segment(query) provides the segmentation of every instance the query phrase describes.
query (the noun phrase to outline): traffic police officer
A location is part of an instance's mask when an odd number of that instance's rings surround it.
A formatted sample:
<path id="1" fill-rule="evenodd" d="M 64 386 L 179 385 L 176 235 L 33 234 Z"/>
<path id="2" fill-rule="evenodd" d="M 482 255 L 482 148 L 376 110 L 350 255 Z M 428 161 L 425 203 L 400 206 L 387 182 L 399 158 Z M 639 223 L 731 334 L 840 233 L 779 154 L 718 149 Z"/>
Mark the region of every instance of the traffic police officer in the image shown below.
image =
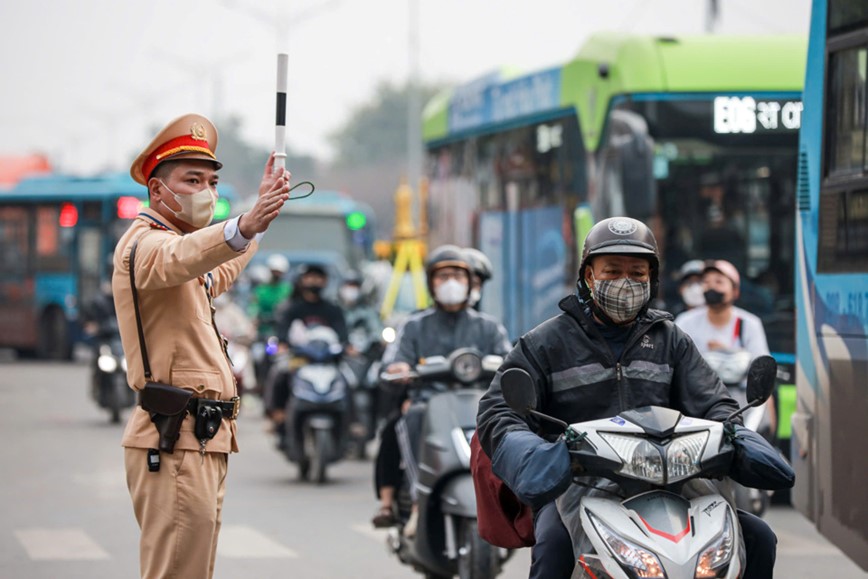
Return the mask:
<path id="1" fill-rule="evenodd" d="M 131 178 L 148 188 L 149 207 L 141 210 L 115 249 L 112 285 L 120 332 L 128 364 L 127 379 L 133 389 L 140 392 L 146 383 L 144 364 L 150 362 L 149 380 L 192 391 L 193 397 L 228 402 L 238 395 L 229 361 L 213 320 L 212 299 L 228 289 L 255 252 L 258 240 L 288 198 L 289 172 L 273 172 L 273 154 L 268 160 L 254 207 L 238 218 L 211 225 L 217 197 L 217 172 L 223 165 L 216 159 L 217 130 L 206 117 L 189 113 L 170 122 L 132 163 Z M 138 406 L 131 415 L 123 435 L 126 475 L 136 518 L 141 529 L 140 568 L 142 578 L 209 578 L 213 575 L 229 452 L 237 452 L 235 417 L 238 404 L 218 404 L 224 416 L 211 440 L 198 439 L 194 434 L 194 416 L 186 415 L 172 453 L 157 451 L 159 435 L 149 413 Z M 147 359 L 143 358 L 133 299 L 139 308 Z M 134 265 L 136 299 L 131 288 L 130 252 L 136 242 Z"/>

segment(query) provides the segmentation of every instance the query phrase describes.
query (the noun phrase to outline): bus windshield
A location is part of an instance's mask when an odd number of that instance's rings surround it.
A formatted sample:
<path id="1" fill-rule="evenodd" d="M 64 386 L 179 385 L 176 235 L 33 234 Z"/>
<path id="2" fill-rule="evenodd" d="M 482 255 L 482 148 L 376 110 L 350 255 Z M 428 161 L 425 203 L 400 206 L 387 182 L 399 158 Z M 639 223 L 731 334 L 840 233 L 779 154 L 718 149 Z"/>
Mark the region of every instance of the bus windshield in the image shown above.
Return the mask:
<path id="1" fill-rule="evenodd" d="M 281 214 L 275 227 L 270 227 L 267 235 L 263 236 L 260 248 L 267 251 L 277 251 L 289 248 L 302 248 L 309 247 L 324 251 L 332 251 L 344 255 L 348 254 L 349 238 L 343 218 L 337 215 L 329 216 Z"/>
<path id="2" fill-rule="evenodd" d="M 650 167 L 651 197 L 656 200 L 645 212 L 652 221 L 663 257 L 665 275 L 661 281 L 662 297 L 669 308 L 679 303 L 677 274 L 682 264 L 690 259 L 724 259 L 733 263 L 743 275 L 738 305 L 764 318 L 771 351 L 793 352 L 793 271 L 794 221 L 774 217 L 794 214 L 798 135 L 801 107 L 797 94 L 787 98 L 763 98 L 759 96 L 710 96 L 697 98 L 639 98 L 619 101 L 612 110 L 612 118 L 632 127 L 634 132 L 643 132 Z M 603 179 L 599 203 L 609 205 L 599 214 L 642 214 L 643 199 L 630 199 L 643 193 L 612 179 Z M 621 163 L 629 174 L 628 156 L 641 154 L 642 148 L 625 146 L 618 144 L 625 153 Z M 625 137 L 611 126 L 607 144 Z"/>

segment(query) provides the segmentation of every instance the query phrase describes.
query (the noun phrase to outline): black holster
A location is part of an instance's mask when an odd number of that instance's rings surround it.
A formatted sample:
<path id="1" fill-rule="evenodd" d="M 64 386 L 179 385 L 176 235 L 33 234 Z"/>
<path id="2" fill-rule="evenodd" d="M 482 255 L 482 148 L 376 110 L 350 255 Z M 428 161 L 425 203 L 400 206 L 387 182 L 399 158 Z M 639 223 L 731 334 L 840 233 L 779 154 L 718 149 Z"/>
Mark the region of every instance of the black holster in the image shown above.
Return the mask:
<path id="1" fill-rule="evenodd" d="M 140 393 L 140 401 L 142 408 L 150 414 L 151 420 L 155 425 L 159 434 L 159 448 L 161 452 L 173 453 L 175 444 L 179 438 L 181 426 L 187 414 L 188 403 L 193 394 L 192 391 L 165 384 L 153 382 L 148 382 Z"/>

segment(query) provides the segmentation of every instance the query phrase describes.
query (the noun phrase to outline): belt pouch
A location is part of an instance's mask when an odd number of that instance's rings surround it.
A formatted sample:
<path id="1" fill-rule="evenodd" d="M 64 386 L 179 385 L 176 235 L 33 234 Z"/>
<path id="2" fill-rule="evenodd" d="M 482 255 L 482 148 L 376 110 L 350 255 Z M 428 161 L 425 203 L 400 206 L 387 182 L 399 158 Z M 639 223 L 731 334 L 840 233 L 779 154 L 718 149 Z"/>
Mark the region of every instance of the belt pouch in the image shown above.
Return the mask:
<path id="1" fill-rule="evenodd" d="M 187 413 L 187 405 L 194 392 L 179 388 L 170 385 L 154 382 L 147 382 L 140 394 L 141 407 L 150 414 L 151 420 L 155 425 L 159 434 L 159 450 L 171 454 L 178 439 L 182 423 Z"/>

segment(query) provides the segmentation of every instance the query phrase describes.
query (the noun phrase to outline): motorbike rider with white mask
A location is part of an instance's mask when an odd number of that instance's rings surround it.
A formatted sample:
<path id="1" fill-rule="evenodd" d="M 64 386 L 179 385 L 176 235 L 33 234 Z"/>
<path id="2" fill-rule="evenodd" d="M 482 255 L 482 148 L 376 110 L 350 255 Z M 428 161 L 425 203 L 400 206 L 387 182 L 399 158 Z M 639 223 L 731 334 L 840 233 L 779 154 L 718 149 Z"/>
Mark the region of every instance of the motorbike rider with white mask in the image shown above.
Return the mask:
<path id="1" fill-rule="evenodd" d="M 647 307 L 659 284 L 659 256 L 656 240 L 647 225 L 627 217 L 614 217 L 597 223 L 586 237 L 575 293 L 560 301 L 563 312 L 522 336 L 505 360 L 479 405 L 477 432 L 483 451 L 492 459 L 492 469 L 522 501 L 534 508 L 534 543 L 530 578 L 569 579 L 574 568 L 573 543 L 554 502 L 573 483 L 568 449 L 548 424 L 516 414 L 504 401 L 500 384 L 502 373 L 510 368 L 522 368 L 533 377 L 538 411 L 570 423 L 610 417 L 625 410 L 650 405 L 674 408 L 687 416 L 724 421 L 738 406 L 687 336 L 673 324 L 671 315 Z M 773 576 L 776 536 L 761 519 L 738 512 L 747 548 L 747 579 Z"/>
<path id="2" fill-rule="evenodd" d="M 469 301 L 469 306 L 479 311 L 482 297 L 483 285 L 493 277 L 493 265 L 487 256 L 480 250 L 470 247 L 464 249 L 470 261 L 470 264 L 473 271 Z"/>
<path id="3" fill-rule="evenodd" d="M 491 316 L 476 311 L 468 307 L 472 271 L 468 257 L 462 249 L 453 245 L 442 245 L 429 254 L 426 264 L 426 272 L 429 292 L 435 305 L 410 315 L 399 328 L 395 340 L 387 347 L 381 363 L 387 374 L 405 374 L 424 357 L 441 355 L 446 356 L 458 348 L 473 347 L 483 355 L 504 355 L 509 351 L 510 345 L 505 328 Z M 372 522 L 376 528 L 395 525 L 392 508 L 396 491 L 402 482 L 401 462 L 403 458 L 411 496 L 415 499 L 416 464 L 413 452 L 422 426 L 421 421 L 424 414 L 424 395 L 417 394 L 412 401 L 402 396 L 401 410 L 404 415 L 397 413 L 385 425 L 381 433 L 381 442 L 376 461 L 375 481 L 381 505 Z M 412 517 L 404 529 L 406 535 L 412 535 L 415 531 Z"/>

